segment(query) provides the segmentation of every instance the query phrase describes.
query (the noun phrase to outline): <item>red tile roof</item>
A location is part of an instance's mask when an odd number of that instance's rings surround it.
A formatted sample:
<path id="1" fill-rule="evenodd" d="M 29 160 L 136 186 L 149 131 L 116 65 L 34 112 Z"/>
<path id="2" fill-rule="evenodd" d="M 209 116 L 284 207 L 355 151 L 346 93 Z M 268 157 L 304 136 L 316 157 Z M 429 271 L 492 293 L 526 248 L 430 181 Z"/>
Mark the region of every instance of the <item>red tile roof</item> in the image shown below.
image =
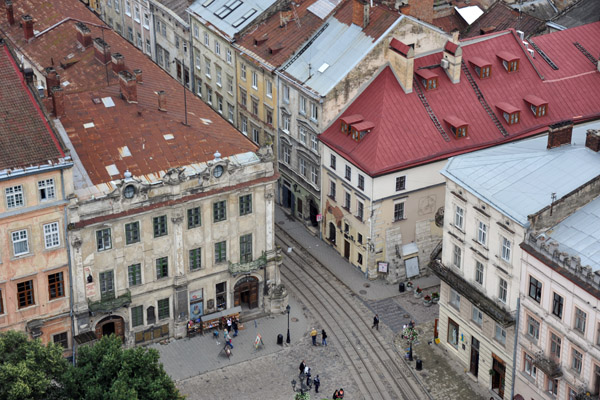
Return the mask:
<path id="1" fill-rule="evenodd" d="M 538 33 L 545 29 L 545 21 L 524 13 L 520 13 L 500 0 L 491 6 L 474 22 L 469 26 L 461 30 L 460 38 L 472 38 L 481 34 L 481 30 L 485 29 L 489 33 L 503 31 L 511 28 L 523 31 L 525 38 Z"/>
<path id="2" fill-rule="evenodd" d="M 98 29 L 103 23 L 80 2 L 69 0 L 28 0 L 15 4 L 15 18 L 23 14 L 31 14 L 36 21 L 35 29 L 43 32 L 29 43 L 24 41 L 22 31 L 17 25 L 9 26 L 5 18 L 0 18 L 0 27 L 40 69 L 54 64 L 64 84 L 65 116 L 60 119 L 80 159 L 94 184 L 106 183 L 121 178 L 126 168 L 135 176 L 148 175 L 173 168 L 212 160 L 217 149 L 224 157 L 250 151 L 257 151 L 257 147 L 189 91 L 187 97 L 188 126 L 184 126 L 184 103 L 182 86 L 156 65 L 145 55 L 113 31 Z M 76 41 L 75 19 L 82 21 L 92 30 L 92 37 L 102 37 L 110 45 L 112 53 L 119 52 L 124 56 L 127 70 L 142 69 L 143 83 L 137 84 L 137 104 L 130 104 L 120 98 L 119 81 L 110 64 L 106 68 L 95 59 L 93 46 L 85 49 Z M 167 103 L 166 112 L 158 112 L 157 91 L 166 91 Z M 116 106 L 108 108 L 93 99 L 111 97 Z M 105 167 L 115 164 L 120 174 L 112 177 Z M 61 61 L 74 59 L 78 62 L 65 68 L 60 66 Z M 126 146 L 132 156 L 122 156 L 120 151 Z M 92 122 L 94 126 L 86 129 L 82 126 Z M 165 140 L 167 134 L 173 135 L 173 140 Z M 61 23 L 66 18 L 72 19 Z"/>
<path id="3" fill-rule="evenodd" d="M 370 7 L 369 19 L 369 23 L 363 30 L 364 34 L 374 39 L 377 39 L 386 32 L 389 27 L 398 19 L 400 14 L 398 12 L 392 11 L 380 5 L 375 4 L 373 7 Z M 352 13 L 353 9 L 352 4 L 355 0 L 344 0 L 338 11 L 335 12 L 335 18 L 339 21 L 350 26 L 352 23 Z"/>
<path id="4" fill-rule="evenodd" d="M 506 136 L 498 129 L 482 105 L 463 70 L 459 84 L 452 84 L 443 69 L 437 66 L 442 58 L 442 52 L 414 59 L 414 68 L 430 67 L 429 71 L 438 74 L 438 86 L 436 90 L 423 92 L 433 112 L 451 138 L 447 142 L 434 126 L 415 89 L 406 95 L 388 66 L 374 80 L 347 108 L 341 116 L 359 114 L 376 125 L 359 143 L 340 132 L 339 116 L 320 136 L 321 141 L 352 162 L 371 176 L 380 175 L 529 136 L 545 131 L 550 124 L 569 119 L 579 122 L 600 118 L 600 75 L 580 51 L 571 55 L 576 58 L 570 67 L 564 67 L 571 73 L 568 78 L 542 81 L 527 57 L 517 35 L 509 31 L 502 34 L 490 36 L 482 40 L 462 43 L 463 60 L 485 100 L 506 132 Z M 600 54 L 600 22 L 574 29 L 581 29 L 582 44 L 593 54 Z M 468 62 L 473 56 L 491 60 L 492 74 L 488 79 L 479 79 Z M 547 115 L 535 118 L 524 99 L 528 94 L 549 100 Z M 518 72 L 508 73 L 495 55 L 502 50 L 522 58 Z M 540 41 L 548 48 L 573 47 L 571 36 L 552 33 Z M 446 120 L 452 116 L 469 124 L 469 137 L 457 138 L 451 135 Z M 519 123 L 508 125 L 496 108 L 504 103 L 522 110 Z M 545 61 L 536 59 L 535 65 Z"/>
<path id="5" fill-rule="evenodd" d="M 49 125 L 38 104 L 24 81 L 23 76 L 7 46 L 0 44 L 0 170 L 26 167 L 56 162 L 65 155 L 62 147 Z"/>

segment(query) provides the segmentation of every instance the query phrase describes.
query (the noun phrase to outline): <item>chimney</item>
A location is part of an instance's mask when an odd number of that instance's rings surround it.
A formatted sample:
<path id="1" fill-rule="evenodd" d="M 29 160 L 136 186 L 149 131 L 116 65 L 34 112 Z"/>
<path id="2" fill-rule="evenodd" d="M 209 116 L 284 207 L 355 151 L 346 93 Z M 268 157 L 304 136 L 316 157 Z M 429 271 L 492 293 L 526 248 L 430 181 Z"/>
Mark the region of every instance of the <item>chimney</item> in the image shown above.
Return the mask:
<path id="1" fill-rule="evenodd" d="M 65 107 L 64 106 L 64 101 L 63 92 L 62 88 L 58 86 L 55 86 L 50 89 L 52 96 L 52 102 L 54 114 L 57 118 L 64 116 Z"/>
<path id="2" fill-rule="evenodd" d="M 370 9 L 369 2 L 364 0 L 352 0 L 352 23 L 359 26 L 364 29 L 368 25 L 369 21 L 369 15 Z"/>
<path id="3" fill-rule="evenodd" d="M 166 94 L 164 90 L 163 90 L 157 92 L 158 98 L 158 110 L 164 112 L 168 110 L 166 108 L 167 102 Z"/>
<path id="4" fill-rule="evenodd" d="M 7 18 L 9 25 L 14 25 L 15 21 L 14 18 L 14 14 L 12 2 L 11 0 L 5 0 L 6 11 L 7 13 Z"/>
<path id="5" fill-rule="evenodd" d="M 143 83 L 142 69 L 134 69 L 133 72 L 133 74 L 135 78 L 137 83 Z"/>
<path id="6" fill-rule="evenodd" d="M 122 96 L 125 98 L 128 103 L 137 103 L 137 92 L 136 79 L 128 70 L 123 70 L 118 73 L 119 77 L 119 82 Z"/>
<path id="7" fill-rule="evenodd" d="M 34 36 L 33 29 L 34 23 L 33 18 L 29 15 L 23 15 L 22 18 L 22 23 L 24 34 L 25 40 L 30 41 Z"/>
<path id="8" fill-rule="evenodd" d="M 414 49 L 394 38 L 393 37 L 387 50 L 387 58 L 405 93 L 411 93 L 412 91 L 414 67 Z"/>
<path id="9" fill-rule="evenodd" d="M 562 146 L 563 145 L 570 144 L 572 137 L 573 121 L 569 120 L 565 120 L 567 121 L 562 121 L 549 126 L 548 138 L 547 149 L 550 149 Z"/>
<path id="10" fill-rule="evenodd" d="M 111 55 L 112 65 L 112 69 L 114 73 L 118 74 L 120 71 L 125 70 L 125 64 L 124 57 L 121 53 L 116 52 Z"/>
<path id="11" fill-rule="evenodd" d="M 589 129 L 586 133 L 586 139 L 585 146 L 595 152 L 599 152 L 600 150 L 600 130 L 593 129 Z"/>
<path id="12" fill-rule="evenodd" d="M 102 38 L 98 37 L 93 40 L 95 57 L 101 64 L 106 65 L 111 59 L 110 47 Z"/>
<path id="13" fill-rule="evenodd" d="M 56 87 L 60 87 L 60 77 L 57 73 L 54 67 L 46 67 L 44 71 L 45 72 L 46 80 L 46 86 L 48 94 L 48 96 L 52 96 L 51 89 L 52 88 L 56 86 Z"/>
<path id="14" fill-rule="evenodd" d="M 77 32 L 77 39 L 80 44 L 85 48 L 91 47 L 92 43 L 91 30 L 83 23 L 78 21 L 75 25 Z"/>
<path id="15" fill-rule="evenodd" d="M 450 80 L 455 84 L 460 82 L 461 67 L 462 59 L 462 48 L 456 43 L 452 41 L 448 41 L 444 48 L 443 59 L 448 61 L 447 67 L 444 69 Z"/>

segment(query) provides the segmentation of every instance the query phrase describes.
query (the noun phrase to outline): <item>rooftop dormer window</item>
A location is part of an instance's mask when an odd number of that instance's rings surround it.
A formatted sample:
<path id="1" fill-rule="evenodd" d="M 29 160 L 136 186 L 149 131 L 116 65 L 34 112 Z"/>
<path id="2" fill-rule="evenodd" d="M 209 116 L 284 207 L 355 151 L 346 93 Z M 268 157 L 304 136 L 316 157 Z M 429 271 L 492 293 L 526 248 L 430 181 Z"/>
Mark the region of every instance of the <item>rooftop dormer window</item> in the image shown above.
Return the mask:
<path id="1" fill-rule="evenodd" d="M 508 52 L 504 51 L 501 52 L 496 55 L 501 59 L 503 67 L 509 72 L 509 73 L 518 71 L 519 67 L 519 64 L 520 58 Z"/>
<path id="2" fill-rule="evenodd" d="M 362 140 L 374 127 L 374 123 L 367 121 L 363 121 L 352 125 L 351 130 L 352 135 L 352 139 L 358 142 Z"/>
<path id="3" fill-rule="evenodd" d="M 427 91 L 435 89 L 438 87 L 438 75 L 428 69 L 421 69 L 416 71 L 416 74 L 421 78 L 421 82 L 423 86 Z"/>
<path id="4" fill-rule="evenodd" d="M 535 117 L 538 118 L 545 116 L 547 113 L 548 102 L 536 96 L 533 95 L 529 95 L 524 98 L 525 102 L 529 104 L 531 110 Z"/>
<path id="5" fill-rule="evenodd" d="M 489 78 L 491 75 L 491 71 L 492 67 L 490 62 L 477 57 L 473 57 L 473 58 L 469 60 L 475 72 L 479 77 L 481 79 Z"/>
<path id="6" fill-rule="evenodd" d="M 520 110 L 517 108 L 507 103 L 499 103 L 495 106 L 502 112 L 503 117 L 508 124 L 513 125 L 520 121 Z"/>
<path id="7" fill-rule="evenodd" d="M 351 134 L 351 125 L 361 122 L 363 119 L 362 115 L 358 114 L 348 116 L 340 118 L 341 124 L 341 132 L 347 135 Z"/>
<path id="8" fill-rule="evenodd" d="M 468 135 L 468 124 L 464 121 L 457 117 L 453 116 L 449 116 L 443 120 L 449 125 L 452 132 L 456 138 L 467 137 Z"/>

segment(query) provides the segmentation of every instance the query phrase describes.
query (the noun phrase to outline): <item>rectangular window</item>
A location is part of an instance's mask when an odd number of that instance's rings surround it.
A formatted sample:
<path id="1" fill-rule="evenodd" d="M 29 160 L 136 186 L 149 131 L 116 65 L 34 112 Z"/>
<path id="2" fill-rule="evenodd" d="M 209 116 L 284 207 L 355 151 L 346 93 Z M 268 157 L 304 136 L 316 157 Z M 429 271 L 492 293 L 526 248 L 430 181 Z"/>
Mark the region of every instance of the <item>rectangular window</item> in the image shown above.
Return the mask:
<path id="1" fill-rule="evenodd" d="M 148 13 L 144 13 L 143 18 L 143 23 L 145 28 L 148 29 L 149 29 L 149 15 Z"/>
<path id="2" fill-rule="evenodd" d="M 60 242 L 59 225 L 57 221 L 52 223 L 43 225 L 44 238 L 45 248 L 48 249 L 54 248 L 60 246 Z"/>
<path id="3" fill-rule="evenodd" d="M 459 336 L 459 325 L 455 322 L 449 318 L 448 321 L 448 332 L 447 339 L 448 343 L 452 345 L 453 347 L 458 348 Z"/>
<path id="4" fill-rule="evenodd" d="M 524 356 L 524 364 L 523 371 L 528 375 L 534 378 L 536 377 L 537 369 L 534 363 L 533 356 L 532 358 L 529 354 L 525 353 Z"/>
<path id="5" fill-rule="evenodd" d="M 19 304 L 19 308 L 27 307 L 35 304 L 34 299 L 33 280 L 28 281 L 22 282 L 17 284 L 18 300 Z"/>
<path id="6" fill-rule="evenodd" d="M 141 33 L 137 32 L 136 34 L 136 38 L 137 46 L 138 48 L 142 49 L 142 44 L 143 44 L 142 40 Z"/>
<path id="7" fill-rule="evenodd" d="M 483 315 L 481 311 L 477 307 L 473 306 L 472 307 L 472 319 L 476 324 L 480 326 L 482 325 Z"/>
<path id="8" fill-rule="evenodd" d="M 404 214 L 405 210 L 405 206 L 404 202 L 399 202 L 394 204 L 394 221 L 400 221 L 405 219 L 405 215 Z"/>
<path id="9" fill-rule="evenodd" d="M 401 177 L 396 177 L 396 191 L 402 191 L 406 189 L 406 185 L 405 187 L 406 181 L 406 177 L 404 176 L 399 176 Z"/>
<path id="10" fill-rule="evenodd" d="M 194 24 L 193 27 L 193 34 L 196 39 L 199 39 L 199 28 L 197 24 Z"/>
<path id="11" fill-rule="evenodd" d="M 283 100 L 284 102 L 289 104 L 290 98 L 290 90 L 289 86 L 285 85 L 283 85 Z"/>
<path id="12" fill-rule="evenodd" d="M 151 43 L 149 39 L 146 39 L 146 53 L 150 55 L 151 55 Z"/>
<path id="13" fill-rule="evenodd" d="M 12 209 L 10 208 L 15 208 L 24 206 L 24 200 L 23 185 L 15 185 L 17 186 L 10 187 L 5 189 L 6 200 L 7 204 L 7 208 Z"/>
<path id="14" fill-rule="evenodd" d="M 484 273 L 484 266 L 481 262 L 477 261 L 476 260 L 475 280 L 478 284 L 483 285 Z"/>
<path id="15" fill-rule="evenodd" d="M 251 262 L 252 260 L 252 234 L 248 234 L 246 235 L 240 236 L 240 262 Z"/>
<path id="16" fill-rule="evenodd" d="M 226 247 L 226 241 L 222 241 L 222 242 L 215 243 L 215 263 L 225 262 L 227 260 Z"/>
<path id="17" fill-rule="evenodd" d="M 504 261 L 509 262 L 511 261 L 511 241 L 510 241 L 506 238 L 502 237 L 502 248 L 501 257 Z"/>
<path id="18" fill-rule="evenodd" d="M 247 94 L 245 90 L 241 88 L 240 89 L 240 101 L 241 105 L 245 108 L 247 107 Z"/>
<path id="19" fill-rule="evenodd" d="M 206 100 L 209 105 L 212 105 L 212 94 L 213 92 L 211 87 L 207 85 L 206 86 Z"/>
<path id="20" fill-rule="evenodd" d="M 246 72 L 246 65 L 242 63 L 240 65 L 240 71 L 241 79 L 245 81 L 246 81 L 247 77 Z"/>
<path id="21" fill-rule="evenodd" d="M 462 250 L 459 246 L 455 245 L 454 244 L 453 253 L 453 265 L 458 268 L 461 268 L 462 260 Z"/>
<path id="22" fill-rule="evenodd" d="M 0 315 L 4 314 L 3 301 L 2 291 L 0 288 Z"/>
<path id="23" fill-rule="evenodd" d="M 203 33 L 204 39 L 204 45 L 208 47 L 209 47 L 209 36 L 207 32 L 206 31 Z"/>
<path id="24" fill-rule="evenodd" d="M 306 144 L 306 137 L 307 137 L 306 133 L 307 133 L 305 128 L 301 126 L 299 128 L 299 140 L 304 144 Z"/>
<path id="25" fill-rule="evenodd" d="M 249 194 L 248 195 L 240 196 L 239 199 L 239 212 L 240 216 L 247 215 L 252 213 L 252 196 L 253 195 Z"/>
<path id="26" fill-rule="evenodd" d="M 464 219 L 464 209 L 456 204 L 455 209 L 454 225 L 458 228 L 462 230 L 463 229 Z"/>
<path id="27" fill-rule="evenodd" d="M 168 257 L 162 257 L 157 259 L 156 260 L 156 267 L 157 279 L 165 278 L 168 277 Z"/>
<path id="28" fill-rule="evenodd" d="M 540 324 L 537 320 L 530 316 L 528 316 L 527 319 L 527 333 L 530 338 L 536 341 L 539 339 L 539 334 Z"/>
<path id="29" fill-rule="evenodd" d="M 283 161 L 284 163 L 289 165 L 291 161 L 291 148 L 287 146 L 284 146 L 283 151 Z"/>
<path id="30" fill-rule="evenodd" d="M 488 226 L 480 220 L 478 223 L 478 234 L 477 239 L 478 243 L 479 243 L 485 246 L 487 242 L 487 234 Z"/>
<path id="31" fill-rule="evenodd" d="M 358 187 L 360 190 L 364 190 L 365 180 L 364 181 L 364 176 L 360 174 L 358 174 Z"/>
<path id="32" fill-rule="evenodd" d="M 498 298 L 498 299 L 504 303 L 508 302 L 507 301 L 507 285 L 508 287 L 507 281 L 502 278 L 499 278 Z"/>
<path id="33" fill-rule="evenodd" d="M 139 264 L 128 265 L 128 277 L 129 287 L 131 287 L 139 285 L 142 283 L 141 276 L 141 264 L 137 263 Z"/>
<path id="34" fill-rule="evenodd" d="M 201 226 L 201 209 L 200 207 L 196 207 L 187 210 L 187 225 L 188 229 L 196 228 L 197 227 Z"/>
<path id="35" fill-rule="evenodd" d="M 450 289 L 449 303 L 458 310 L 460 310 L 460 303 L 461 297 L 454 289 Z"/>
<path id="36" fill-rule="evenodd" d="M 55 299 L 60 297 L 64 297 L 64 283 L 63 272 L 48 275 L 48 282 L 49 296 L 50 300 Z"/>
<path id="37" fill-rule="evenodd" d="M 112 247 L 111 242 L 111 230 L 110 228 L 107 228 L 96 231 L 97 249 L 97 251 L 102 251 L 110 249 Z"/>
<path id="38" fill-rule="evenodd" d="M 38 189 L 40 200 L 43 201 L 53 199 L 55 199 L 55 192 L 54 179 L 44 179 L 46 180 L 38 181 Z"/>
<path id="39" fill-rule="evenodd" d="M 335 200 L 336 194 L 336 184 L 334 181 L 330 181 L 330 185 L 329 196 L 330 197 L 334 200 Z"/>
<path id="40" fill-rule="evenodd" d="M 189 251 L 189 259 L 190 271 L 201 269 L 202 265 L 201 260 L 201 248 L 197 248 Z"/>
<path id="41" fill-rule="evenodd" d="M 138 221 L 126 224 L 125 225 L 126 243 L 127 245 L 139 242 L 140 240 L 140 230 L 139 223 Z"/>
<path id="42" fill-rule="evenodd" d="M 316 185 L 318 184 L 318 168 L 314 166 L 311 166 L 311 182 Z"/>
<path id="43" fill-rule="evenodd" d="M 218 93 L 217 95 L 217 110 L 221 115 L 223 112 L 223 98 Z"/>
<path id="44" fill-rule="evenodd" d="M 120 0 L 115 0 L 114 3 L 114 7 L 116 12 L 119 13 L 120 11 Z"/>
<path id="45" fill-rule="evenodd" d="M 318 105 L 314 103 L 311 102 L 311 119 L 316 122 L 318 119 Z"/>
<path id="46" fill-rule="evenodd" d="M 205 58 L 205 74 L 210 80 L 211 76 L 211 61 L 206 56 Z"/>
<path id="47" fill-rule="evenodd" d="M 227 103 L 228 113 L 228 120 L 233 123 L 234 115 L 234 106 L 229 103 Z"/>
<path id="48" fill-rule="evenodd" d="M 131 5 L 130 0 L 125 0 L 125 13 L 129 16 L 131 16 Z"/>
<path id="49" fill-rule="evenodd" d="M 546 389 L 549 394 L 553 396 L 556 396 L 558 392 L 558 379 L 552 379 L 547 377 L 546 379 L 547 379 Z"/>
<path id="50" fill-rule="evenodd" d="M 575 321 L 574 328 L 578 331 L 583 334 L 585 333 L 586 325 L 587 314 L 583 311 L 576 307 L 575 308 Z"/>
<path id="51" fill-rule="evenodd" d="M 330 167 L 335 170 L 336 168 L 336 156 L 332 154 L 331 156 L 330 154 Z"/>
<path id="52" fill-rule="evenodd" d="M 254 116 L 257 116 L 258 114 L 258 101 L 253 98 L 251 100 L 252 106 L 251 111 Z"/>
<path id="53" fill-rule="evenodd" d="M 504 345 L 506 342 L 506 332 L 500 325 L 496 324 L 495 327 L 495 334 L 494 338 L 500 343 Z"/>
<path id="54" fill-rule="evenodd" d="M 229 64 L 233 63 L 232 62 L 232 54 L 231 50 L 227 49 L 226 52 L 226 62 Z"/>
<path id="55" fill-rule="evenodd" d="M 68 348 L 68 337 L 67 332 L 57 334 L 53 335 L 53 342 L 56 344 L 60 345 L 64 349 Z"/>
<path id="56" fill-rule="evenodd" d="M 555 333 L 551 332 L 550 339 L 550 356 L 554 361 L 558 363 L 560 362 L 561 352 L 562 339 L 558 336 Z"/>
<path id="57" fill-rule="evenodd" d="M 542 283 L 536 279 L 534 277 L 530 276 L 529 283 L 529 297 L 535 300 L 536 302 L 540 303 L 541 299 Z"/>
<path id="58" fill-rule="evenodd" d="M 306 177 L 306 162 L 303 158 L 299 158 L 299 166 L 300 174 L 305 177 Z"/>
<path id="59" fill-rule="evenodd" d="M 299 105 L 299 110 L 300 114 L 305 115 L 306 115 L 306 110 L 307 100 L 304 96 L 300 96 Z"/>
<path id="60" fill-rule="evenodd" d="M 311 135 L 311 148 L 313 151 L 318 152 L 318 136 L 316 135 Z"/>
<path id="61" fill-rule="evenodd" d="M 128 32 L 128 40 L 131 42 L 133 42 L 133 31 L 132 27 L 129 27 L 127 28 Z"/>
<path id="62" fill-rule="evenodd" d="M 258 76 L 256 72 L 254 71 L 252 71 L 252 88 L 256 90 L 258 85 Z"/>
<path id="63" fill-rule="evenodd" d="M 158 307 L 158 318 L 159 320 L 166 319 L 170 317 L 170 309 L 169 298 L 165 298 L 167 299 L 162 299 L 157 301 Z"/>
<path id="64" fill-rule="evenodd" d="M 111 269 L 110 271 L 106 271 L 99 273 L 100 291 L 101 295 L 101 299 L 113 299 L 115 296 L 114 277 L 114 273 Z"/>
<path id="65" fill-rule="evenodd" d="M 153 226 L 154 236 L 155 238 L 167 235 L 167 217 L 168 216 L 164 215 L 162 216 L 154 217 L 153 220 Z"/>
<path id="66" fill-rule="evenodd" d="M 364 205 L 362 202 L 358 201 L 357 202 L 357 214 L 356 216 L 359 221 L 363 221 L 364 215 Z"/>
<path id="67" fill-rule="evenodd" d="M 351 167 L 347 165 L 345 167 L 345 179 L 349 181 L 351 181 Z"/>
<path id="68" fill-rule="evenodd" d="M 216 74 L 216 83 L 220 88 L 222 85 L 222 71 L 220 67 L 219 66 L 215 66 Z"/>
<path id="69" fill-rule="evenodd" d="M 564 302 L 564 298 L 556 293 L 553 293 L 553 304 L 552 313 L 560 319 L 562 319 Z"/>
<path id="70" fill-rule="evenodd" d="M 288 115 L 284 114 L 282 115 L 283 123 L 282 130 L 287 133 L 289 133 L 290 127 L 290 118 Z"/>
<path id="71" fill-rule="evenodd" d="M 135 5 L 134 8 L 134 19 L 138 22 L 140 22 L 140 9 L 138 5 Z"/>
<path id="72" fill-rule="evenodd" d="M 214 222 L 218 222 L 226 220 L 226 201 L 218 201 L 213 204 L 213 220 Z"/>
<path id="73" fill-rule="evenodd" d="M 259 143 L 260 136 L 260 132 L 259 129 L 254 126 L 252 126 L 252 139 L 255 143 Z"/>
<path id="74" fill-rule="evenodd" d="M 227 77 L 227 87 L 228 93 L 233 94 L 233 78 L 232 76 L 228 74 Z M 233 118 L 234 117 L 230 118 L 233 119 Z"/>
<path id="75" fill-rule="evenodd" d="M 135 327 L 143 325 L 143 307 L 141 304 L 140 306 L 132 307 L 131 310 L 131 315 L 132 327 Z"/>
<path id="76" fill-rule="evenodd" d="M 220 45 L 220 41 L 219 43 L 216 39 L 215 42 L 215 52 L 218 56 L 219 55 L 221 54 L 220 50 L 221 46 Z"/>
<path id="77" fill-rule="evenodd" d="M 571 368 L 580 375 L 582 368 L 582 364 L 583 354 L 576 349 L 577 348 L 572 348 L 572 355 Z"/>
<path id="78" fill-rule="evenodd" d="M 272 98 L 272 82 L 270 80 L 266 80 L 266 95 L 268 98 Z"/>

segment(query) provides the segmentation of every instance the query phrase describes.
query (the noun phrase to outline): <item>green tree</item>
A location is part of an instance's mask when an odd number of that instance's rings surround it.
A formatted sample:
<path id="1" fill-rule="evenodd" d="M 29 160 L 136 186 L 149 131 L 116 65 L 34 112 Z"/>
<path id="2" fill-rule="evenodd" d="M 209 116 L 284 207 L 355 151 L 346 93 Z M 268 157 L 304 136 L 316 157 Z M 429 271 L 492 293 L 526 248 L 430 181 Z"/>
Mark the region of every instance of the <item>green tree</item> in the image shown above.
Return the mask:
<path id="1" fill-rule="evenodd" d="M 63 349 L 60 345 L 52 343 L 44 346 L 39 339 L 30 341 L 24 333 L 13 331 L 0 332 L 0 399 L 14 400 L 45 399 L 51 400 L 68 398 L 64 396 L 63 385 L 63 378 L 65 373 L 70 367 L 69 363 L 62 357 Z"/>
<path id="2" fill-rule="evenodd" d="M 74 399 L 97 400 L 177 400 L 185 398 L 179 393 L 170 377 L 165 372 L 162 365 L 159 361 L 159 354 L 156 350 L 138 347 L 130 349 L 122 349 L 120 338 L 111 335 L 102 337 L 99 341 L 92 346 L 80 347 L 77 356 L 77 367 L 69 370 L 67 385 L 68 392 Z"/>

